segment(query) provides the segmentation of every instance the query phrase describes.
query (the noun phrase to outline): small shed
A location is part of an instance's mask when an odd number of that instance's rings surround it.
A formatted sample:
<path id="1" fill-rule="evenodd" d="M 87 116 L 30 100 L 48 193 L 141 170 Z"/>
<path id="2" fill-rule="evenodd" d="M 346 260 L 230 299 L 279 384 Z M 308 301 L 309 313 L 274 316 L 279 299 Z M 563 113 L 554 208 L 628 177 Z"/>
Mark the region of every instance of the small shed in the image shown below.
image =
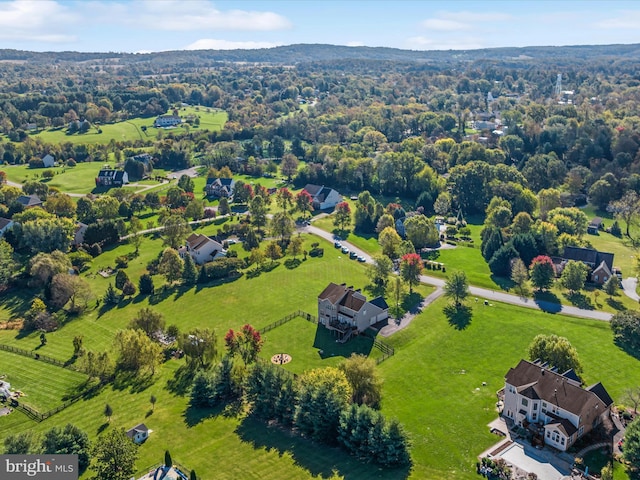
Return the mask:
<path id="1" fill-rule="evenodd" d="M 134 443 L 139 444 L 144 442 L 148 438 L 149 434 L 149 430 L 147 426 L 143 423 L 141 423 L 130 429 L 125 433 Z"/>
<path id="2" fill-rule="evenodd" d="M 591 221 L 587 228 L 587 232 L 588 234 L 597 235 L 599 234 L 599 229 L 600 231 L 603 227 L 603 223 L 602 218 L 598 217 L 594 217 Z"/>

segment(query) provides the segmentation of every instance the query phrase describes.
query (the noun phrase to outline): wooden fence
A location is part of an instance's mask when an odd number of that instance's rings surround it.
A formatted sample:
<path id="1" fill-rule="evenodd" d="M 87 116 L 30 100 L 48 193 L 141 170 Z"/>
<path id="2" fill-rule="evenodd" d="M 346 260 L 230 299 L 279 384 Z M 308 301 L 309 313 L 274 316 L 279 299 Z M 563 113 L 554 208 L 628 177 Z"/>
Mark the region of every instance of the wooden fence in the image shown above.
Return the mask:
<path id="1" fill-rule="evenodd" d="M 2 350 L 14 353 L 37 360 L 57 366 L 63 368 L 79 372 L 84 373 L 84 371 L 78 367 L 72 364 L 65 362 L 28 350 L 4 344 L 0 344 L 0 350 Z"/>
<path id="2" fill-rule="evenodd" d="M 102 387 L 102 383 L 99 383 L 87 390 L 71 398 L 62 404 L 45 412 L 41 412 L 35 408 L 14 398 L 11 402 L 11 406 L 23 412 L 30 418 L 38 422 L 42 421 L 59 412 L 81 399 L 84 396 L 92 393 Z M 84 373 L 83 370 L 71 364 L 28 350 L 4 344 L 0 344 L 0 350 L 6 351 L 44 362 L 61 368 L 65 368 L 74 371 Z"/>

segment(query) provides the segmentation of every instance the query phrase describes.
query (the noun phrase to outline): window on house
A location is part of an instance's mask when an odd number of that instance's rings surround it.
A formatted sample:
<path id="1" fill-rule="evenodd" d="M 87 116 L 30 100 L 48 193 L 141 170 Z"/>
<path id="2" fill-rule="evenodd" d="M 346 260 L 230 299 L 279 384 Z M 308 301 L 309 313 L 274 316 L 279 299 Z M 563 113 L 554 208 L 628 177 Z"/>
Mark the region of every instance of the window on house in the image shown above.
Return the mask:
<path id="1" fill-rule="evenodd" d="M 547 403 L 546 402 L 542 402 L 542 407 L 545 408 L 547 407 Z"/>
<path id="2" fill-rule="evenodd" d="M 526 398 L 522 398 L 522 402 L 521 402 L 523 406 L 527 407 L 528 405 L 528 400 Z"/>
<path id="3" fill-rule="evenodd" d="M 565 444 L 565 440 L 563 436 L 561 439 L 561 444 L 564 445 Z"/>
<path id="4" fill-rule="evenodd" d="M 538 406 L 538 404 L 536 403 L 533 404 L 533 409 L 534 411 L 537 410 Z"/>
<path id="5" fill-rule="evenodd" d="M 537 414 L 535 413 L 533 413 L 532 419 L 534 422 L 537 418 Z"/>
<path id="6" fill-rule="evenodd" d="M 584 430 L 584 426 L 580 426 L 578 433 L 578 437 L 582 436 Z"/>
<path id="7" fill-rule="evenodd" d="M 549 438 L 550 438 L 550 433 L 548 430 L 546 433 L 546 437 Z"/>

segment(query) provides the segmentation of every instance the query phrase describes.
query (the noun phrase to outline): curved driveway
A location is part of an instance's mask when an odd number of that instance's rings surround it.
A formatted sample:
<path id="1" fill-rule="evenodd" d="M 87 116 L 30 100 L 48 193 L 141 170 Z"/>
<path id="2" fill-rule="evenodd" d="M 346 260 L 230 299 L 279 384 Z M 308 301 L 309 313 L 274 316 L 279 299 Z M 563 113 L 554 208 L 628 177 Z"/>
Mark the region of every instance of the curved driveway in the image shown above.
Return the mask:
<path id="1" fill-rule="evenodd" d="M 612 314 L 603 311 L 581 309 L 573 306 L 563 305 L 545 301 L 541 301 L 504 292 L 474 286 L 470 286 L 469 291 L 472 296 L 480 297 L 484 299 L 511 304 L 523 307 L 537 309 L 549 313 L 557 313 L 590 319 L 605 321 L 610 321 Z M 331 242 L 335 241 L 334 235 L 319 228 L 311 225 L 300 228 L 302 230 L 325 239 Z M 445 283 L 445 279 L 424 275 L 420 275 L 421 282 L 430 285 L 442 288 Z M 368 254 L 355 246 L 344 240 L 339 240 L 343 245 L 365 258 L 367 263 L 372 263 L 372 257 Z"/>

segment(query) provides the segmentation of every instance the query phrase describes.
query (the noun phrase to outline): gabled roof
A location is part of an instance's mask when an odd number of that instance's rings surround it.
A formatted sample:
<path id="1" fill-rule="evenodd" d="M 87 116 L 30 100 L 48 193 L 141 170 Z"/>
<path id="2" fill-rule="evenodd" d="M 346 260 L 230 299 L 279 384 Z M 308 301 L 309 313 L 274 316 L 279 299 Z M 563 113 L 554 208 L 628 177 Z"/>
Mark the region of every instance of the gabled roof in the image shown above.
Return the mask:
<path id="1" fill-rule="evenodd" d="M 141 423 L 130 429 L 126 432 L 127 436 L 132 437 L 136 435 L 134 434 L 141 433 L 147 433 L 149 430 L 147 426 L 143 423 Z"/>
<path id="2" fill-rule="evenodd" d="M 590 386 L 585 389 L 597 395 L 604 404 L 608 407 L 613 404 L 613 401 L 603 385 L 599 382 L 595 384 Z"/>
<path id="3" fill-rule="evenodd" d="M 595 217 L 591 220 L 590 225 L 591 226 L 595 226 L 599 228 L 602 224 L 603 220 L 599 217 Z"/>
<path id="4" fill-rule="evenodd" d="M 358 312 L 366 302 L 365 298 L 359 295 L 356 295 L 356 292 L 352 289 L 347 289 L 346 293 L 341 300 L 339 304 L 351 310 Z"/>
<path id="5" fill-rule="evenodd" d="M 21 204 L 26 207 L 43 205 L 43 203 L 37 195 L 33 194 L 31 195 L 22 195 L 17 198 L 17 202 Z"/>
<path id="6" fill-rule="evenodd" d="M 319 300 L 327 300 L 333 304 L 337 304 L 342 298 L 345 294 L 347 289 L 346 289 L 345 285 L 338 285 L 334 283 L 330 283 L 323 291 L 323 292 L 318 296 Z"/>
<path id="7" fill-rule="evenodd" d="M 387 303 L 382 296 L 380 296 L 371 300 L 370 303 L 375 306 L 384 310 L 388 309 L 389 307 Z"/>
<path id="8" fill-rule="evenodd" d="M 6 227 L 13 222 L 11 221 L 13 220 L 9 219 L 0 217 L 0 230 L 4 229 Z"/>
<path id="9" fill-rule="evenodd" d="M 554 427 L 565 435 L 565 437 L 569 437 L 577 432 L 577 428 L 568 420 L 564 418 L 560 417 L 556 415 L 551 412 L 547 412 L 546 415 L 554 419 L 554 421 L 548 423 L 545 427 Z"/>
<path id="10" fill-rule="evenodd" d="M 198 250 L 204 246 L 211 243 L 219 250 L 223 249 L 222 245 L 205 235 L 193 233 L 187 238 L 186 242 L 191 250 Z"/>
<path id="11" fill-rule="evenodd" d="M 581 261 L 597 267 L 603 260 L 611 272 L 612 272 L 614 255 L 613 253 L 602 252 L 592 249 L 571 246 L 567 246 L 564 251 L 563 258 L 567 260 L 572 260 Z"/>
<path id="12" fill-rule="evenodd" d="M 516 387 L 517 391 L 523 395 L 535 399 L 534 394 L 541 400 L 548 402 L 576 415 L 582 416 L 584 421 L 591 421 L 609 406 L 596 392 L 600 392 L 605 399 L 610 398 L 603 386 L 598 387 L 594 386 L 592 390 L 582 388 L 574 382 L 560 374 L 533 362 L 522 360 L 515 368 L 511 368 L 507 374 L 505 379 L 507 383 Z"/>
<path id="13" fill-rule="evenodd" d="M 594 267 L 594 272 L 598 270 L 603 270 L 606 276 L 610 277 L 612 274 L 611 270 L 608 267 L 604 260 L 595 268 Z"/>
<path id="14" fill-rule="evenodd" d="M 308 184 L 303 188 L 313 197 L 315 197 L 318 192 L 324 187 L 321 186 L 312 184 Z"/>

